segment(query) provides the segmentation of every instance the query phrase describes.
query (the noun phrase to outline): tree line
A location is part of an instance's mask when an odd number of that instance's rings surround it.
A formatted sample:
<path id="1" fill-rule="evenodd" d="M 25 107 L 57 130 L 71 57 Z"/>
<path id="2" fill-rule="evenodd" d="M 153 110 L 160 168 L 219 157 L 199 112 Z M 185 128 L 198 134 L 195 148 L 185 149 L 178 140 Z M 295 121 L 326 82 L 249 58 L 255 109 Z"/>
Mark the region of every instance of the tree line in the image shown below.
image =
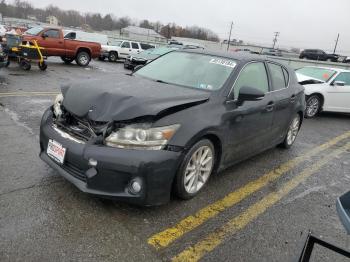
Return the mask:
<path id="1" fill-rule="evenodd" d="M 117 17 L 112 14 L 101 15 L 100 13 L 89 13 L 83 14 L 75 10 L 63 10 L 55 6 L 50 5 L 43 9 L 34 7 L 33 5 L 26 1 L 16 0 L 11 3 L 7 3 L 6 0 L 0 0 L 0 11 L 3 16 L 27 19 L 34 16 L 39 22 L 46 22 L 46 18 L 51 15 L 57 17 L 61 26 L 74 27 L 89 28 L 96 31 L 107 30 L 119 30 L 130 25 L 136 25 L 143 28 L 152 29 L 165 37 L 170 38 L 173 36 L 180 37 L 194 38 L 204 40 L 219 41 L 219 36 L 209 29 L 196 26 L 183 27 L 173 23 L 164 24 L 158 21 L 156 22 L 152 22 L 145 19 L 139 22 L 135 22 L 128 17 Z"/>

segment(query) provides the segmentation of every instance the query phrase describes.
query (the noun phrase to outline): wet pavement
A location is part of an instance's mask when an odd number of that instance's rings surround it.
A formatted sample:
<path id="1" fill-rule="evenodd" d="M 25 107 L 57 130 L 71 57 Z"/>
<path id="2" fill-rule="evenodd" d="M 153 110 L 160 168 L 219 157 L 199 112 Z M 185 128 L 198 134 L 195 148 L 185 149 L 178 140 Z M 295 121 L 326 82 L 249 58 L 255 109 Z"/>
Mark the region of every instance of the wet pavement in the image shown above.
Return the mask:
<path id="1" fill-rule="evenodd" d="M 127 73 L 122 64 L 95 61 L 86 69 L 73 64 L 68 66 L 55 59 L 50 59 L 47 72 L 42 72 L 34 66 L 30 72 L 23 71 L 13 64 L 8 69 L 0 69 L 0 261 L 168 261 L 172 259 L 183 261 L 289 261 L 297 258 L 309 229 L 323 239 L 345 248 L 349 239 L 336 214 L 335 203 L 336 198 L 350 189 L 350 151 L 347 146 L 350 141 L 350 115 L 322 113 L 318 118 L 305 120 L 295 145 L 289 150 L 274 148 L 235 166 L 211 178 L 207 187 L 193 200 L 183 201 L 173 198 L 169 204 L 160 207 L 144 208 L 102 199 L 82 193 L 39 159 L 39 147 L 38 140 L 40 119 L 43 112 L 52 102 L 61 84 L 103 77 L 107 74 L 113 74 L 118 82 L 118 75 Z M 347 261 L 343 257 L 321 248 L 316 248 L 312 261 Z M 204 246 L 206 238 L 211 240 Z"/>

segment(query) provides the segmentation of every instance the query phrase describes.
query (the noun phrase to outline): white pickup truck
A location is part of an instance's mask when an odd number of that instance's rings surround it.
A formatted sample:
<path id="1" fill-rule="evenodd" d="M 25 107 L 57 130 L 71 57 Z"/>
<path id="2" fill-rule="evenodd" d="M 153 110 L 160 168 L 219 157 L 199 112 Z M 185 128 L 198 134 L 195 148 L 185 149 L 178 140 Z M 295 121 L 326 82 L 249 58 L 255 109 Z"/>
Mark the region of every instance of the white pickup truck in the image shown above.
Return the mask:
<path id="1" fill-rule="evenodd" d="M 107 57 L 110 62 L 114 62 L 118 60 L 119 59 L 125 59 L 129 55 L 137 54 L 144 50 L 145 50 L 156 47 L 153 45 L 134 41 L 124 40 L 115 40 L 111 42 L 111 45 L 101 45 L 101 51 L 100 60 L 105 60 Z"/>

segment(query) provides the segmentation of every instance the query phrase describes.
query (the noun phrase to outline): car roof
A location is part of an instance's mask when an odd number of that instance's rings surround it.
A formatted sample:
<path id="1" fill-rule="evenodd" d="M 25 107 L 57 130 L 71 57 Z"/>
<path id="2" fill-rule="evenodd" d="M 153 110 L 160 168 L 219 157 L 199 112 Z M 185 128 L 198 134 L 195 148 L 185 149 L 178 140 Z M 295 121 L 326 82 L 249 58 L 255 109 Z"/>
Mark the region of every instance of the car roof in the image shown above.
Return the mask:
<path id="1" fill-rule="evenodd" d="M 213 51 L 205 49 L 182 49 L 180 50 L 175 51 L 178 52 L 183 52 L 200 54 L 207 55 L 215 56 L 232 59 L 234 60 L 245 61 L 253 60 L 260 61 L 268 61 L 275 62 L 275 61 L 268 59 L 264 56 L 242 52 L 233 52 Z"/>
<path id="2" fill-rule="evenodd" d="M 318 68 L 327 70 L 331 70 L 339 72 L 350 72 L 350 70 L 339 68 L 326 67 L 314 66 L 306 66 L 304 67 L 313 68 Z"/>

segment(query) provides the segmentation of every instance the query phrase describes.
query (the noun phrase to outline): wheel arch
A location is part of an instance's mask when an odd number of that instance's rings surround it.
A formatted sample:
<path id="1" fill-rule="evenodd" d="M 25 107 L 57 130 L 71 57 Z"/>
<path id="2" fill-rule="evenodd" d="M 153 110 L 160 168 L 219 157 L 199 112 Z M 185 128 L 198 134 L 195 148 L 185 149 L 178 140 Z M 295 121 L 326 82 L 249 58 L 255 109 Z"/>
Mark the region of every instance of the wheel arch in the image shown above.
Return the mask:
<path id="1" fill-rule="evenodd" d="M 90 61 L 91 59 L 91 54 L 92 54 L 91 50 L 87 47 L 79 47 L 76 52 L 76 57 L 79 53 L 80 52 L 84 51 L 88 53 L 90 57 Z"/>

